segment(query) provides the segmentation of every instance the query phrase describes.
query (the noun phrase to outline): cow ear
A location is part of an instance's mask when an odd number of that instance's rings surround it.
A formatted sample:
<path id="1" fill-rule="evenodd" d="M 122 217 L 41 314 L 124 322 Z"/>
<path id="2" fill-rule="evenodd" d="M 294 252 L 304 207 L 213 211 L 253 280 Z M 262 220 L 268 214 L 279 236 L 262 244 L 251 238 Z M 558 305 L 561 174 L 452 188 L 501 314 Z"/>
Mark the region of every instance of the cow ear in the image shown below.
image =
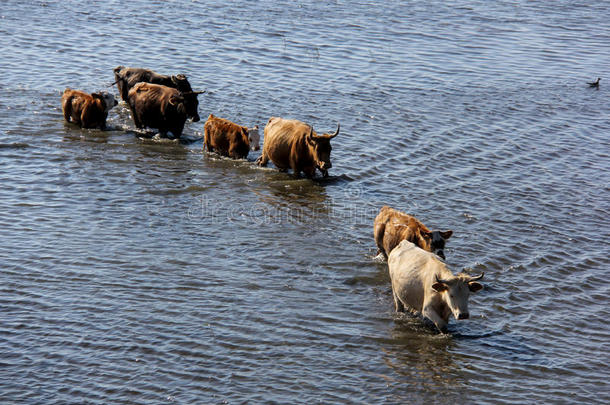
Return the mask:
<path id="1" fill-rule="evenodd" d="M 469 290 L 474 293 L 482 289 L 483 287 L 483 285 L 477 282 L 473 282 L 475 281 L 468 283 Z"/>
<path id="2" fill-rule="evenodd" d="M 448 230 L 446 231 L 441 231 L 440 234 L 442 238 L 446 240 L 450 238 L 452 236 L 453 232 L 452 230 Z"/>
<path id="3" fill-rule="evenodd" d="M 310 133 L 306 135 L 306 140 L 309 145 L 313 146 L 315 145 L 315 141 L 311 133 Z"/>
<path id="4" fill-rule="evenodd" d="M 91 93 L 91 96 L 94 97 L 92 98 L 103 99 L 102 95 L 98 93 Z"/>
<path id="5" fill-rule="evenodd" d="M 431 238 L 432 236 L 432 232 L 430 231 L 425 231 L 420 229 L 420 235 L 425 238 Z"/>
<path id="6" fill-rule="evenodd" d="M 442 292 L 447 290 L 448 288 L 446 284 L 438 282 L 435 282 L 432 286 L 433 289 L 438 292 Z"/>

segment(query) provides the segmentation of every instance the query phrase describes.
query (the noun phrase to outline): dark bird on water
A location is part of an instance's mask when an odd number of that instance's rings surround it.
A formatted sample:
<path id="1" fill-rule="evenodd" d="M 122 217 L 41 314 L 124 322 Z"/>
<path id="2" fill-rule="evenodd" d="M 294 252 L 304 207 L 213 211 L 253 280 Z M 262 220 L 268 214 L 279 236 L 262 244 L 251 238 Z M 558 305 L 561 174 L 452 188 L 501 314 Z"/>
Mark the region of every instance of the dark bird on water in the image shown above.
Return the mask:
<path id="1" fill-rule="evenodd" d="M 588 82 L 588 83 L 590 87 L 594 87 L 598 88 L 599 87 L 599 83 L 601 79 L 602 78 L 596 78 L 598 79 L 594 82 Z"/>

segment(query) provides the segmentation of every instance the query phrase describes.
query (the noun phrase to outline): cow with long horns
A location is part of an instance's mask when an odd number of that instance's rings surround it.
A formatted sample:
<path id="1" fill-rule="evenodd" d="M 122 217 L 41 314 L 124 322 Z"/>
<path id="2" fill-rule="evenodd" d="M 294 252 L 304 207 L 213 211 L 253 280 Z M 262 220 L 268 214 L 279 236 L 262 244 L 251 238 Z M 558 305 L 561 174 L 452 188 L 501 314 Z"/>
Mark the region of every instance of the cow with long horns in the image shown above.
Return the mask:
<path id="1" fill-rule="evenodd" d="M 187 115 L 193 122 L 197 122 L 201 119 L 198 114 L 198 103 L 197 95 L 204 93 L 206 91 L 193 91 L 189 82 L 186 76 L 182 74 L 174 75 L 162 75 L 148 69 L 119 66 L 113 70 L 119 92 L 123 101 L 129 102 L 129 91 L 138 83 L 143 82 L 161 85 L 176 89 L 182 93 L 187 107 Z"/>
<path id="2" fill-rule="evenodd" d="M 455 275 L 448 269 L 446 264 L 434 254 L 421 249 L 405 239 L 389 255 L 388 264 L 396 312 L 403 312 L 408 309 L 422 315 L 431 321 L 441 332 L 446 333 L 450 314 L 458 320 L 469 319 L 468 301 L 469 295 L 482 289 L 484 287 L 477 281 L 483 278 L 483 274 L 473 277 L 463 273 Z"/>
<path id="3" fill-rule="evenodd" d="M 332 148 L 330 140 L 338 135 L 340 130 L 340 124 L 334 133 L 318 135 L 311 126 L 301 121 L 285 119 L 277 117 L 271 117 L 264 129 L 264 138 L 263 151 L 256 164 L 265 167 L 270 159 L 281 172 L 291 168 L 296 177 L 303 171 L 307 177 L 312 178 L 315 174 L 316 169 L 320 170 L 324 177 L 328 177 L 328 171 L 332 166 L 330 158 Z"/>

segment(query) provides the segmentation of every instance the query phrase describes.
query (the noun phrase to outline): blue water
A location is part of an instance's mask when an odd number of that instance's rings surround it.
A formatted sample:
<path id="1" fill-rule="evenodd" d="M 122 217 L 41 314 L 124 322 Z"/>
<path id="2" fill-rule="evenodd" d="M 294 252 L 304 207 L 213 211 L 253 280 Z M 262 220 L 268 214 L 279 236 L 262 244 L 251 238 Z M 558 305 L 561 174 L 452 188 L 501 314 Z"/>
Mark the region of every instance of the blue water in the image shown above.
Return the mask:
<path id="1" fill-rule="evenodd" d="M 110 1 L 93 3 L 6 1 L 0 3 L 0 397 L 3 403 L 485 403 L 610 403 L 608 301 L 609 258 L 610 44 L 610 3 L 565 1 L 497 2 L 285 2 Z M 373 219 L 383 204 L 413 214 L 430 227 L 455 231 L 445 250 L 452 271 L 485 272 L 483 291 L 470 297 L 471 320 L 450 322 L 449 335 L 436 334 L 415 317 L 395 314 L 386 263 L 374 257 Z M 64 88 L 114 91 L 112 69 L 119 65 L 150 68 L 165 74 L 185 73 L 195 90 L 207 90 L 200 98 L 200 123 L 186 123 L 184 143 L 143 139 L 123 103 L 109 113 L 109 131 L 82 130 L 64 122 L 59 98 Z M 339 121 L 342 133 L 333 140 L 331 177 L 312 181 L 253 164 L 261 152 L 251 152 L 247 160 L 233 161 L 202 152 L 203 123 L 209 113 L 249 126 L 264 126 L 271 115 L 304 120 L 320 132 L 334 131 Z M 601 76 L 599 90 L 586 86 Z"/>

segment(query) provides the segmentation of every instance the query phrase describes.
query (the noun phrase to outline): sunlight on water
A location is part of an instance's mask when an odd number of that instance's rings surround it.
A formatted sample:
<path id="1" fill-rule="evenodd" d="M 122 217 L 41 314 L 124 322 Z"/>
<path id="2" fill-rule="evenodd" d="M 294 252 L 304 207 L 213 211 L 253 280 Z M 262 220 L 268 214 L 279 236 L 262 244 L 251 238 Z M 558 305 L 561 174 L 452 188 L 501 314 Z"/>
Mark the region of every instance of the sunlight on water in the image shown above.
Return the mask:
<path id="1" fill-rule="evenodd" d="M 361 2 L 195 2 L 22 2 L 10 0 L 0 4 L 0 45 L 3 50 L 0 109 L 0 230 L 1 394 L 8 403 L 296 403 L 516 403 L 608 403 L 608 269 L 610 105 L 606 85 L 610 78 L 610 9 L 605 2 L 386 2 L 382 8 Z M 454 230 L 445 250 L 451 270 L 485 274 L 483 291 L 471 297 L 469 321 L 450 321 L 449 334 L 437 334 L 416 316 L 395 314 L 387 265 L 378 257 L 373 235 L 373 220 L 384 204 L 415 215 L 431 228 Z M 125 102 L 110 111 L 107 131 L 83 130 L 63 121 L 60 98 L 64 88 L 116 91 L 112 71 L 118 65 L 150 68 L 165 74 L 186 74 L 193 88 L 207 91 L 199 97 L 201 122 L 187 122 L 181 141 L 154 138 L 156 132 L 137 130 Z M 254 165 L 261 152 L 251 152 L 246 160 L 233 160 L 202 152 L 203 124 L 209 113 L 262 130 L 271 116 L 301 119 L 322 133 L 342 128 L 332 143 L 332 165 L 328 178 L 305 179 Z M 599 90 L 585 84 L 602 76 Z"/>

